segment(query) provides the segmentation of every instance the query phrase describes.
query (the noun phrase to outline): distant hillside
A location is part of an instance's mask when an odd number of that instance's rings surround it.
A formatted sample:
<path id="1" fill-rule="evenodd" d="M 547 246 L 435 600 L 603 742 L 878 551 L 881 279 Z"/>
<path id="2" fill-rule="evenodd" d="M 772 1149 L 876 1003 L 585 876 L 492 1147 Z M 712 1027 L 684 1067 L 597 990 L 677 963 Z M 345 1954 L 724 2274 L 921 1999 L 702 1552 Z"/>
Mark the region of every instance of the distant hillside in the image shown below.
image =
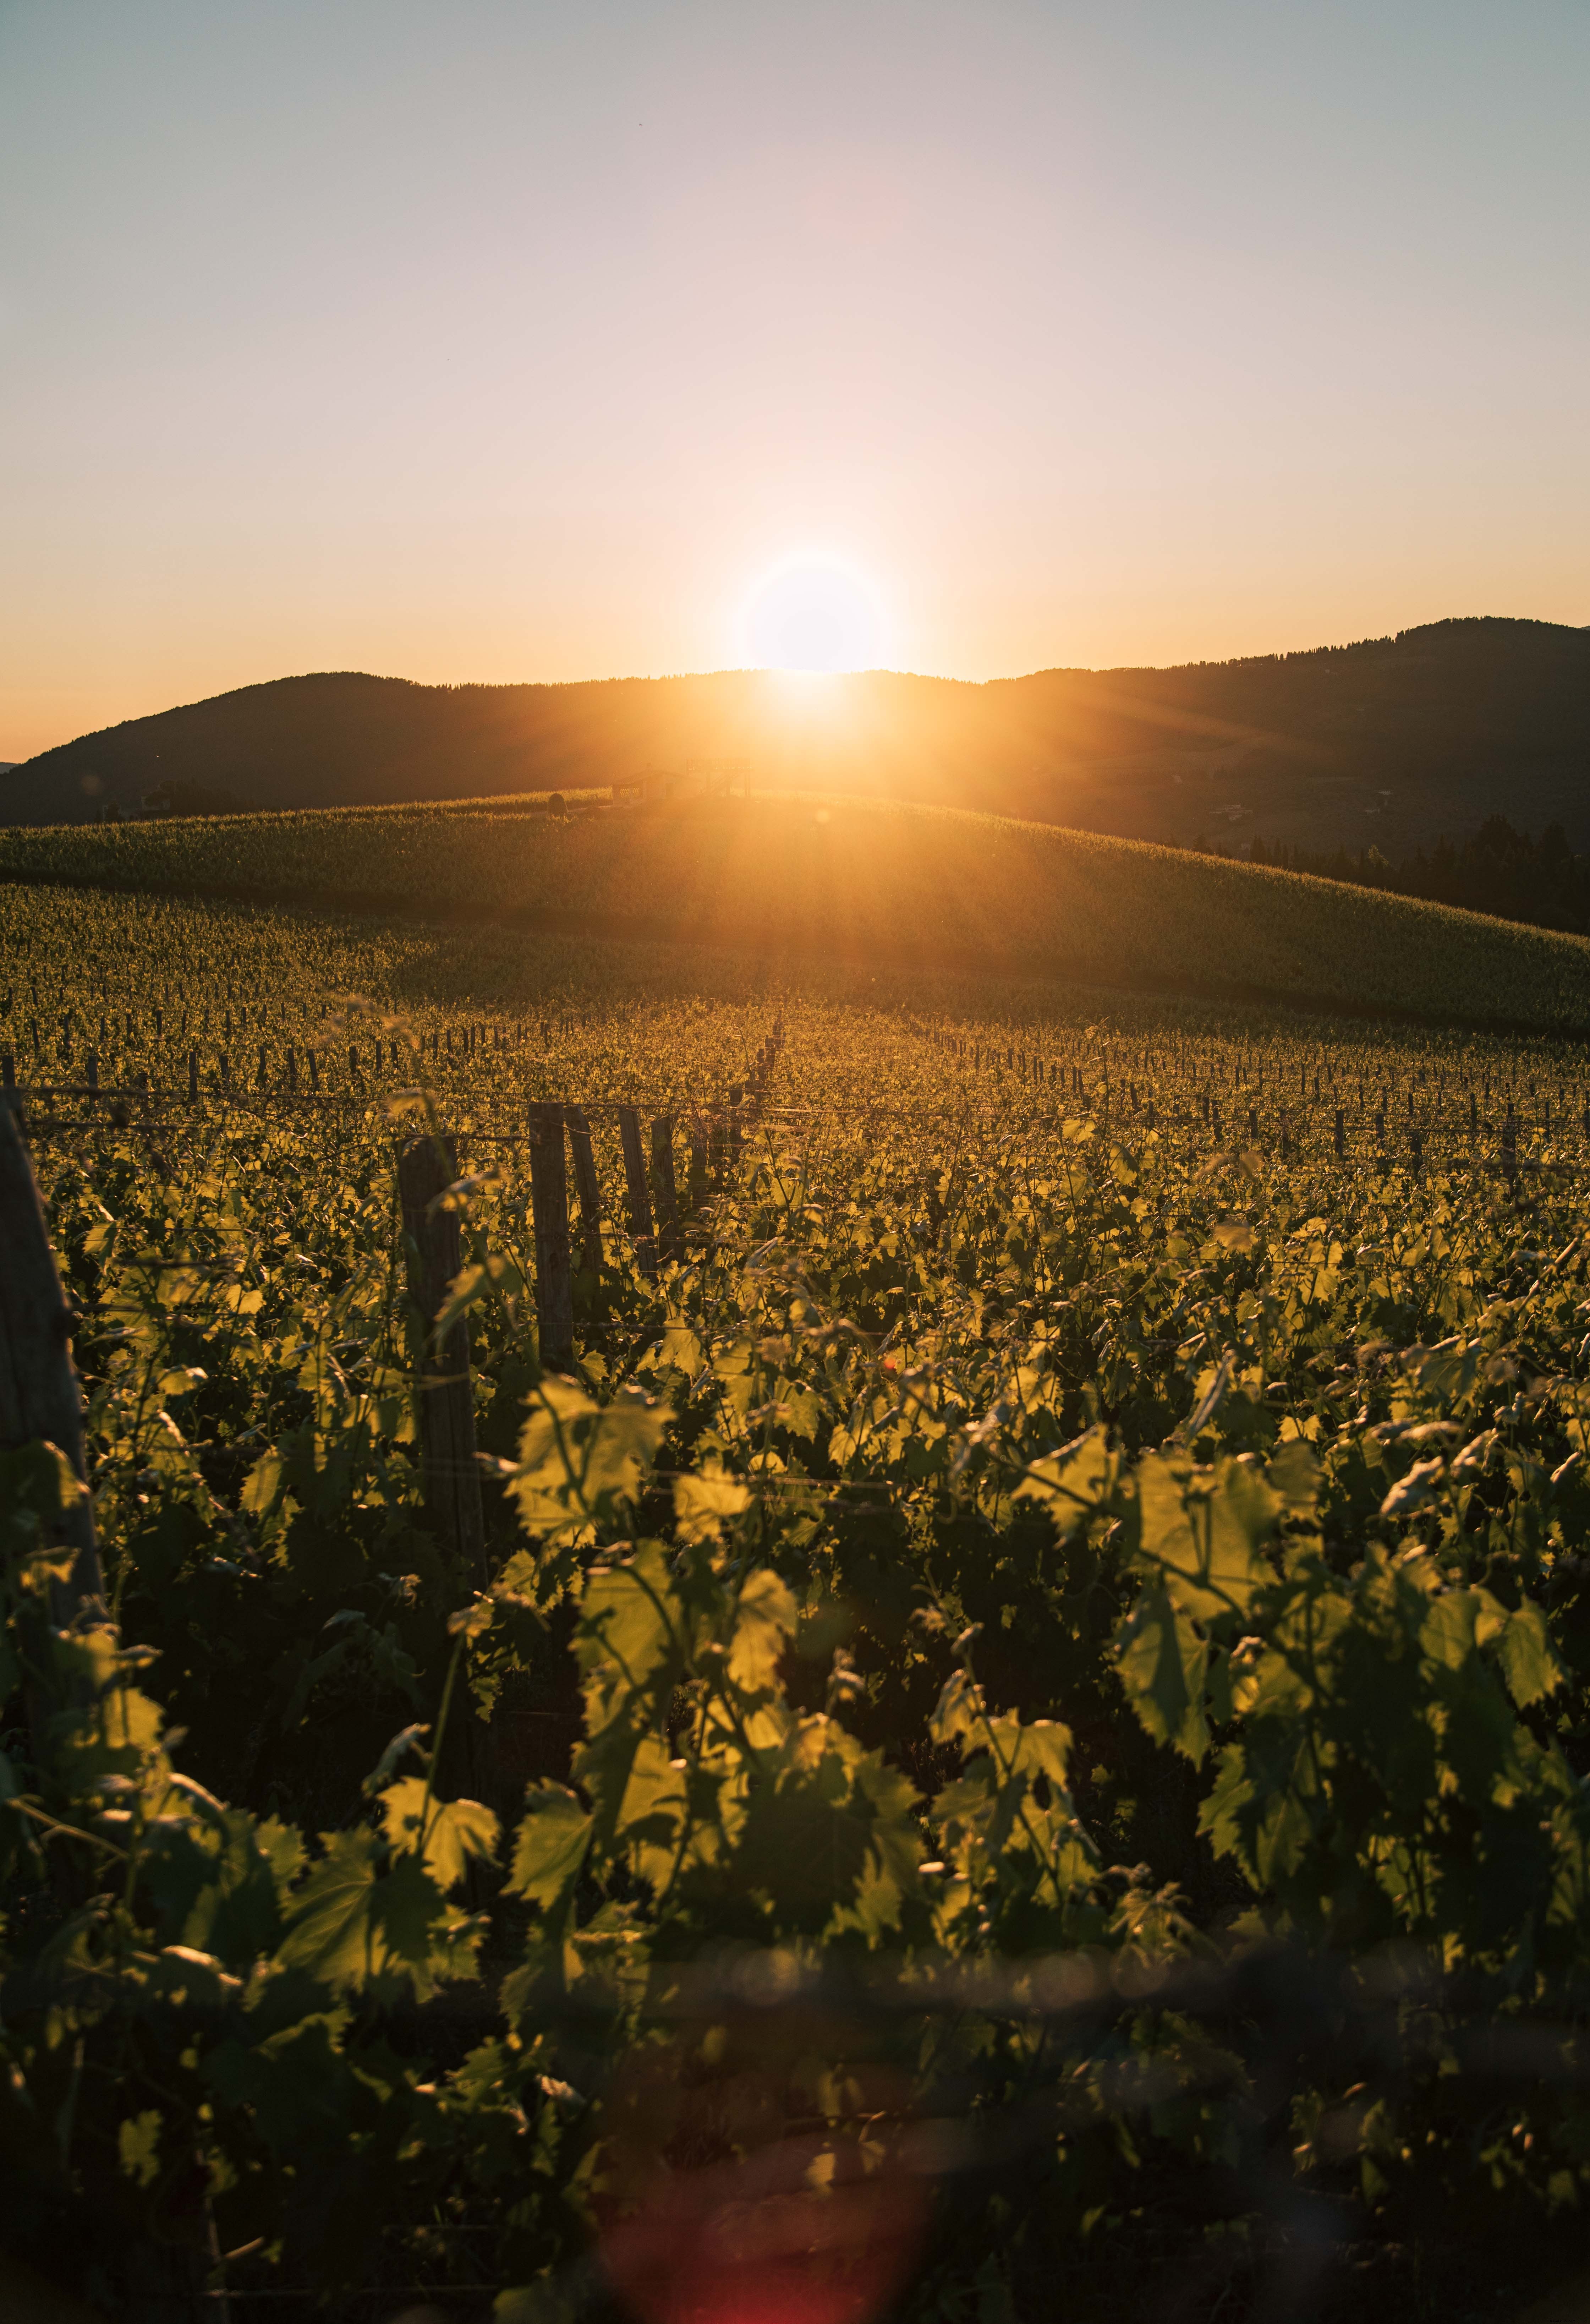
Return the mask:
<path id="1" fill-rule="evenodd" d="M 1216 996 L 1271 997 L 1364 1013 L 1411 1013 L 1442 1022 L 1590 1033 L 1590 942 L 1282 872 L 985 815 L 810 796 L 702 801 L 654 809 L 593 808 L 567 817 L 431 807 L 220 817 L 0 834 L 0 879 L 60 880 L 152 891 L 238 896 L 335 910 L 510 925 L 587 936 L 725 946 L 772 957 L 868 960 L 896 968 L 1002 973 Z"/>
<path id="2" fill-rule="evenodd" d="M 1560 822 L 1576 848 L 1590 851 L 1590 632 L 1542 622 L 1480 619 L 1447 622 L 1346 648 L 1168 669 L 1052 670 L 984 686 L 877 671 L 810 682 L 756 671 L 565 685 L 437 687 L 348 672 L 280 679 L 139 720 L 60 746 L 0 775 L 0 822 L 85 821 L 108 802 L 129 813 L 159 788 L 274 808 L 372 804 L 602 785 L 699 758 L 749 758 L 757 788 L 817 788 L 977 808 L 1135 837 L 1328 847 L 1380 845 L 1386 853 L 1466 832 L 1496 811 L 1534 829 Z"/>

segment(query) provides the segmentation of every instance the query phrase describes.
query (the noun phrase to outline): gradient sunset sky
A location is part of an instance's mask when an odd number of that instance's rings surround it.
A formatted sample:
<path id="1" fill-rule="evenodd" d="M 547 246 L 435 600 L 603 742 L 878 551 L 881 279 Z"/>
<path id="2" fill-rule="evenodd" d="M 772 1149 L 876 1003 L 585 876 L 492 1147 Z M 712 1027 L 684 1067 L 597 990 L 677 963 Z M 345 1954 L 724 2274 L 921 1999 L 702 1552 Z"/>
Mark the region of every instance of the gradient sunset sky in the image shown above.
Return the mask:
<path id="1" fill-rule="evenodd" d="M 559 678 L 719 668 L 750 659 L 745 609 L 760 576 L 802 551 L 839 558 L 873 595 L 878 661 L 973 678 L 1062 664 L 1162 662 L 1312 646 L 1479 611 L 1590 622 L 1590 10 L 1584 0 L 1111 0 L 1107 6 L 877 0 L 0 0 L 0 760 L 142 713 L 290 671 L 356 668 L 435 680 Z"/>

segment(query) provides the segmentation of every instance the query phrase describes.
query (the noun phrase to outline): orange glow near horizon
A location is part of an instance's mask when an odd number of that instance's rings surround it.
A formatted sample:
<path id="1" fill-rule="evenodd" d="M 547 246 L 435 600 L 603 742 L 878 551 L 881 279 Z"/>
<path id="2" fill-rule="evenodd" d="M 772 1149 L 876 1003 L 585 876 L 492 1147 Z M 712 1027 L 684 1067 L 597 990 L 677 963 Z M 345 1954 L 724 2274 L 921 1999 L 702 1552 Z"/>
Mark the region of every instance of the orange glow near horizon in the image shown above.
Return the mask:
<path id="1" fill-rule="evenodd" d="M 1250 10 L 1071 11 L 880 0 L 529 10 L 479 0 L 441 13 L 409 0 L 196 12 L 182 0 L 0 11 L 0 422 L 7 547 L 0 564 L 0 761 L 181 703 L 296 672 L 355 669 L 440 684 L 561 681 L 755 667 L 882 667 L 973 681 L 1052 668 L 1156 665 L 1310 649 L 1471 613 L 1590 621 L 1590 485 L 1580 383 L 1590 374 L 1590 152 L 1578 115 L 1590 60 L 1590 14 L 1464 11 L 1440 27 L 1357 0 L 1255 30 Z"/>

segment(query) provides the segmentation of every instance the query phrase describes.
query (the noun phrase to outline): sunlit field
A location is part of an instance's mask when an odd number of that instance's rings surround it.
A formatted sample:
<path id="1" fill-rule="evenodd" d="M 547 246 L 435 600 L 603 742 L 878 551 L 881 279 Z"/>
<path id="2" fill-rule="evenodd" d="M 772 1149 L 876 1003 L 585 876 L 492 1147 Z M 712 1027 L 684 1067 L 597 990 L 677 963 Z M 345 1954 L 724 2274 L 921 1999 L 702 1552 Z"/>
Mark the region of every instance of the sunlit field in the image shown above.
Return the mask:
<path id="1" fill-rule="evenodd" d="M 12 2153 L 44 2233 L 83 2171 L 119 2190 L 83 2245 L 102 2282 L 170 2212 L 174 2173 L 197 2153 L 210 2273 L 248 2313 L 253 2294 L 507 2285 L 577 2308 L 589 2250 L 644 2319 L 749 2296 L 737 2218 L 807 2313 L 962 2312 L 998 2248 L 1009 2298 L 1035 2303 L 1059 2271 L 1077 2314 L 1113 2314 L 1170 2259 L 1244 2284 L 1286 2261 L 1305 2193 L 1346 2222 L 1320 2251 L 1377 2250 L 1365 2296 L 1398 2313 L 1404 2219 L 1554 2220 L 1583 2172 L 1574 2052 L 1585 1946 L 1586 1244 L 1580 1218 L 1589 1084 L 1576 1045 L 1052 983 L 403 922 L 14 884 L 4 890 L 5 1049 L 71 1309 L 100 1554 L 117 1627 L 83 1696 L 70 1643 L 28 1628 L 60 1474 L 36 1452 L 5 1455 L 12 1614 L 47 1702 L 13 1730 L 7 1855 Z M 456 1268 L 437 1333 L 415 1304 L 417 1221 L 400 1201 L 399 1156 L 441 1136 Z M 435 1379 L 468 1379 L 475 1533 L 427 1453 Z M 568 1165 L 561 1213 L 535 1170 L 549 1133 Z M 565 1284 L 570 1344 L 547 1362 L 553 1277 Z"/>
<path id="2" fill-rule="evenodd" d="M 0 831 L 0 873 L 18 879 L 275 899 L 486 927 L 553 929 L 573 940 L 614 934 L 727 946 L 803 962 L 850 959 L 879 969 L 982 969 L 1181 996 L 1291 999 L 1349 1011 L 1575 1035 L 1590 1028 L 1590 945 L 1585 940 L 1312 878 L 1043 825 L 935 808 L 751 796 L 619 808 L 588 803 L 578 813 L 401 808 Z"/>

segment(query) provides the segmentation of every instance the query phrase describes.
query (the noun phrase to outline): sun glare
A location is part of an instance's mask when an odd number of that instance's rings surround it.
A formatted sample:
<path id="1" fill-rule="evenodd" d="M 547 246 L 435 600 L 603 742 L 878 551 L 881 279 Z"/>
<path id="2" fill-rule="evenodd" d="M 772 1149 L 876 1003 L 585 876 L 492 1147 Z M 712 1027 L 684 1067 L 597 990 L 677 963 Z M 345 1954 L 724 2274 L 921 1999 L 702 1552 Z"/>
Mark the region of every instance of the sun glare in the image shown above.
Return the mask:
<path id="1" fill-rule="evenodd" d="M 764 576 L 749 596 L 742 624 L 742 660 L 749 666 L 802 672 L 835 672 L 878 667 L 882 658 L 884 626 L 877 593 L 864 577 L 838 558 L 805 554 L 788 558 Z"/>

